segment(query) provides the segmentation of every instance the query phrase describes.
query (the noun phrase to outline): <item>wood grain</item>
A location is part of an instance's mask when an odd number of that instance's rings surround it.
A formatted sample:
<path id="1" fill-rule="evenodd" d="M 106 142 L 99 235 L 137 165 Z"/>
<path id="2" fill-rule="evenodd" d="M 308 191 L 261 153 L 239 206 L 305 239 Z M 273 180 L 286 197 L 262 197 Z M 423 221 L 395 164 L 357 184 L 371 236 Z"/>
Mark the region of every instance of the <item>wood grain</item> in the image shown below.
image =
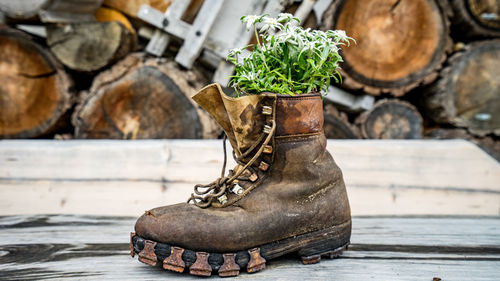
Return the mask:
<path id="1" fill-rule="evenodd" d="M 314 265 L 302 265 L 298 259 L 292 255 L 268 262 L 264 271 L 251 275 L 242 272 L 236 279 L 255 280 L 312 280 L 336 278 L 342 280 L 431 280 L 435 276 L 445 280 L 497 280 L 500 276 L 500 242 L 498 234 L 500 227 L 500 218 L 493 217 L 390 217 L 353 217 L 352 245 L 339 259 L 331 260 L 325 259 Z M 79 216 L 58 215 L 39 215 L 35 216 L 16 216 L 0 217 L 0 279 L 5 280 L 41 279 L 58 278 L 84 280 L 121 280 L 170 278 L 192 280 L 200 279 L 186 274 L 178 274 L 147 266 L 129 257 L 128 252 L 129 233 L 133 230 L 135 219 L 130 217 Z"/>
<path id="2" fill-rule="evenodd" d="M 355 39 L 357 43 L 349 47 L 343 45 L 342 50 L 344 61 L 341 65 L 344 78 L 344 86 L 354 89 L 362 89 L 369 94 L 376 95 L 383 93 L 390 93 L 396 96 L 400 96 L 420 84 L 428 84 L 437 77 L 435 71 L 439 69 L 446 56 L 446 52 L 450 46 L 448 23 L 441 6 L 435 0 L 388 0 L 382 1 L 341 0 L 334 1 L 325 14 L 322 29 L 336 29 L 345 30 L 347 34 Z"/>
<path id="3" fill-rule="evenodd" d="M 463 50 L 450 57 L 448 64 L 440 73 L 439 80 L 426 90 L 424 102 L 427 116 L 438 123 L 445 124 L 449 123 L 467 129 L 473 133 L 482 136 L 492 133 L 500 136 L 500 97 L 500 85 L 498 78 L 500 74 L 500 40 L 490 40 L 486 41 L 478 41 L 465 46 Z"/>
<path id="4" fill-rule="evenodd" d="M 62 67 L 50 52 L 35 42 L 33 38 L 24 33 L 4 26 L 0 28 L 0 86 L 0 138 L 27 138 L 36 137 L 49 132 L 58 126 L 58 122 L 64 114 L 72 105 L 72 97 L 71 88 L 73 83 Z"/>
<path id="5" fill-rule="evenodd" d="M 47 44 L 56 57 L 66 66 L 77 71 L 88 72 L 96 71 L 115 62 L 130 52 L 134 50 L 136 40 L 129 30 L 123 25 L 115 20 L 110 22 L 92 22 L 68 24 L 61 25 L 55 24 L 46 26 L 47 34 Z"/>
<path id="6" fill-rule="evenodd" d="M 500 2 L 496 0 L 455 0 L 449 2 L 453 12 L 452 20 L 455 36 L 463 40 L 479 39 L 500 37 Z"/>
<path id="7" fill-rule="evenodd" d="M 73 123 L 75 127 L 75 137 L 80 138 L 107 138 L 128 139 L 157 138 L 215 138 L 220 132 L 214 121 L 189 98 L 202 86 L 202 76 L 192 71 L 183 71 L 172 61 L 149 59 L 138 53 L 130 55 L 107 71 L 100 73 L 95 79 L 89 92 L 83 94 L 73 116 Z"/>
<path id="8" fill-rule="evenodd" d="M 363 112 L 354 122 L 360 127 L 360 130 L 364 138 L 375 139 L 418 139 L 422 138 L 423 125 L 423 121 L 422 117 L 416 108 L 411 104 L 402 100 L 390 99 L 384 99 L 378 101 L 373 108 L 368 111 Z"/>
<path id="9" fill-rule="evenodd" d="M 361 136 L 358 128 L 350 123 L 345 113 L 341 112 L 331 105 L 326 105 L 324 109 L 324 122 L 323 127 L 326 137 L 330 139 L 357 139 L 361 138 Z"/>
<path id="10" fill-rule="evenodd" d="M 134 215 L 154 206 L 184 202 L 193 190 L 194 184 L 211 182 L 219 176 L 223 158 L 221 140 L 175 140 L 107 141 L 103 140 L 87 141 L 0 141 L 0 214 L 66 213 L 124 215 Z M 435 141 L 393 141 L 389 140 L 357 141 L 329 140 L 327 147 L 343 171 L 352 208 L 352 213 L 357 215 L 376 214 L 457 214 L 498 215 L 500 210 L 500 164 L 472 143 L 459 140 Z M 228 167 L 233 167 L 234 161 L 229 157 Z"/>

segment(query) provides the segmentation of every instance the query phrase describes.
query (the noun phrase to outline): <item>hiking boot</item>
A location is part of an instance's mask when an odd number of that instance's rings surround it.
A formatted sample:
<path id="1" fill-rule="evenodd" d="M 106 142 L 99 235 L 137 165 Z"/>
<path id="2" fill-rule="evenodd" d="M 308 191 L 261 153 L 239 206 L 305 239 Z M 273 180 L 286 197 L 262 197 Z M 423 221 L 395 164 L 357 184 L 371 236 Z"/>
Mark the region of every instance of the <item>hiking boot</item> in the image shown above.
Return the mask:
<path id="1" fill-rule="evenodd" d="M 137 252 L 140 261 L 150 265 L 160 265 L 165 269 L 181 272 L 189 270 L 191 274 L 205 276 L 217 273 L 221 276 L 236 276 L 241 271 L 254 272 L 264 269 L 267 261 L 288 253 L 296 252 L 305 264 L 320 262 L 321 256 L 337 257 L 349 243 L 351 231 L 350 208 L 341 171 L 326 148 L 326 140 L 323 130 L 323 117 L 322 100 L 320 94 L 309 94 L 289 96 L 266 93 L 232 98 L 225 95 L 217 83 L 204 88 L 193 97 L 223 128 L 232 146 L 237 166 L 226 175 L 223 168 L 222 177 L 209 184 L 197 185 L 188 202 L 156 208 L 145 212 L 136 222 L 135 233 L 131 234 L 130 250 L 133 257 Z"/>

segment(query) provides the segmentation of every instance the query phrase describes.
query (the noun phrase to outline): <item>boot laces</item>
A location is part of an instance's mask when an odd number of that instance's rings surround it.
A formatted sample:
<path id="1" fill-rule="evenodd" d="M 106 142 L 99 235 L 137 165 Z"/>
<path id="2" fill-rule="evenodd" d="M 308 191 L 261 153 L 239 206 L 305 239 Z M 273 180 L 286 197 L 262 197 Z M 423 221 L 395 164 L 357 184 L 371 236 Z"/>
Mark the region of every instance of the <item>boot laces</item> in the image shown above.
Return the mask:
<path id="1" fill-rule="evenodd" d="M 263 132 L 250 148 L 237 157 L 233 149 L 232 155 L 234 159 L 241 167 L 235 172 L 231 169 L 226 177 L 225 172 L 227 161 L 227 157 L 226 144 L 227 136 L 224 134 L 223 142 L 224 160 L 220 177 L 214 181 L 208 184 L 199 184 L 195 185 L 194 190 L 187 202 L 188 203 L 193 202 L 197 207 L 204 208 L 208 207 L 221 196 L 225 195 L 227 191 L 234 187 L 237 181 L 241 180 L 246 181 L 250 180 L 249 178 L 241 175 L 244 171 L 248 170 L 254 173 L 255 172 L 252 166 L 263 152 L 265 147 L 271 140 L 274 134 L 276 126 L 275 121 L 271 119 L 271 130 L 268 132 Z M 258 147 L 259 148 L 249 161 L 245 163 L 243 159 L 247 157 L 253 151 Z"/>

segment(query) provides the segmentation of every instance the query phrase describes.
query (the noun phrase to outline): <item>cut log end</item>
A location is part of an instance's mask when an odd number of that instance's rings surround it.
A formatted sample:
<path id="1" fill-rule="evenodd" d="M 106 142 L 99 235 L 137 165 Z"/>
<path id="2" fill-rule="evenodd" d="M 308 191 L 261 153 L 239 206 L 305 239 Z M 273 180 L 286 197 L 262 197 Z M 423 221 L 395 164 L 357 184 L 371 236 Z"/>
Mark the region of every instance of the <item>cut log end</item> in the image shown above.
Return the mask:
<path id="1" fill-rule="evenodd" d="M 33 41 L 33 39 L 25 34 L 15 30 L 0 26 L 0 84 L 0 138 L 27 138 L 36 137 L 49 132 L 71 105 L 71 95 L 69 91 L 73 84 L 62 68 L 48 51 Z"/>
<path id="2" fill-rule="evenodd" d="M 160 63 L 155 59 L 145 59 L 142 55 L 132 54 L 109 70 L 96 77 L 89 94 L 84 97 L 73 116 L 73 122 L 75 126 L 75 137 L 80 138 L 112 138 L 116 139 L 171 138 L 183 138 L 188 139 L 206 137 L 204 130 L 208 127 L 207 122 L 188 98 L 195 90 L 189 83 L 188 74 L 178 69 L 174 63 Z M 201 89 L 201 84 L 195 86 Z"/>
<path id="3" fill-rule="evenodd" d="M 451 123 L 456 126 L 466 128 L 474 134 L 481 135 L 492 133 L 500 135 L 500 88 L 499 78 L 500 74 L 500 40 L 491 40 L 489 41 L 477 42 L 467 45 L 463 51 L 452 56 L 449 61 L 449 65 L 441 71 L 440 80 L 427 89 L 425 104 L 427 115 L 436 122 L 443 124 Z"/>
<path id="4" fill-rule="evenodd" d="M 134 49 L 136 40 L 131 32 L 122 24 L 115 21 L 110 22 L 82 23 L 75 24 L 57 25 L 59 24 L 47 25 L 47 43 L 54 54 L 64 65 L 74 70 L 88 72 L 96 71 L 115 62 L 127 54 Z"/>
<path id="5" fill-rule="evenodd" d="M 352 125 L 348 120 L 346 114 L 338 111 L 333 105 L 326 105 L 324 113 L 324 124 L 323 126 L 325 134 L 328 139 L 357 139 L 361 138 L 360 133 L 356 126 Z"/>
<path id="6" fill-rule="evenodd" d="M 434 73 L 445 59 L 447 50 L 451 48 L 451 41 L 448 35 L 448 23 L 446 18 L 443 14 L 442 9 L 434 0 L 417 0 L 413 1 L 395 0 L 376 1 L 372 0 L 340 0 L 333 3 L 325 14 L 323 29 L 338 29 L 345 30 L 348 35 L 358 41 L 349 47 L 341 47 L 344 61 L 341 65 L 343 74 L 346 81 L 345 86 L 355 89 L 364 89 L 368 94 L 377 95 L 383 93 L 390 93 L 396 96 L 400 96 L 418 85 L 432 82 L 428 77 L 435 77 Z"/>
<path id="7" fill-rule="evenodd" d="M 496 0 L 455 0 L 450 2 L 450 6 L 452 7 L 453 13 L 452 21 L 454 25 L 454 32 L 457 37 L 464 39 L 474 39 L 500 37 L 500 2 Z"/>
<path id="8" fill-rule="evenodd" d="M 420 139 L 422 136 L 422 118 L 420 114 L 414 106 L 404 101 L 398 100 L 389 100 L 385 99 L 376 103 L 374 107 L 369 111 L 365 112 L 358 117 L 356 121 L 360 128 L 364 138 L 373 139 Z"/>

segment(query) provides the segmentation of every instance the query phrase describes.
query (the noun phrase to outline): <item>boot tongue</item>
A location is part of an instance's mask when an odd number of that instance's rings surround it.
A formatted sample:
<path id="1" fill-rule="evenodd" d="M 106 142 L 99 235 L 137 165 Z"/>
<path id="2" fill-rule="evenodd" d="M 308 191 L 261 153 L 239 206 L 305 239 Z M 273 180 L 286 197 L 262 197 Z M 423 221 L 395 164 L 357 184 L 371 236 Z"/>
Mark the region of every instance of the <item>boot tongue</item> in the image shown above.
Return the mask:
<path id="1" fill-rule="evenodd" d="M 252 146 L 259 138 L 262 133 L 263 127 L 265 123 L 265 117 L 262 113 L 261 101 L 266 97 L 263 95 L 252 95 L 235 98 L 228 97 L 222 90 L 219 84 L 215 83 L 205 87 L 192 98 L 211 115 L 219 124 L 224 130 L 234 149 L 238 155 L 242 153 Z"/>
<path id="2" fill-rule="evenodd" d="M 215 120 L 222 128 L 225 131 L 226 135 L 235 151 L 238 151 L 235 135 L 228 115 L 225 108 L 222 98 L 223 94 L 225 96 L 219 84 L 215 83 L 207 86 L 202 89 L 191 98 L 196 102 L 212 116 Z"/>

